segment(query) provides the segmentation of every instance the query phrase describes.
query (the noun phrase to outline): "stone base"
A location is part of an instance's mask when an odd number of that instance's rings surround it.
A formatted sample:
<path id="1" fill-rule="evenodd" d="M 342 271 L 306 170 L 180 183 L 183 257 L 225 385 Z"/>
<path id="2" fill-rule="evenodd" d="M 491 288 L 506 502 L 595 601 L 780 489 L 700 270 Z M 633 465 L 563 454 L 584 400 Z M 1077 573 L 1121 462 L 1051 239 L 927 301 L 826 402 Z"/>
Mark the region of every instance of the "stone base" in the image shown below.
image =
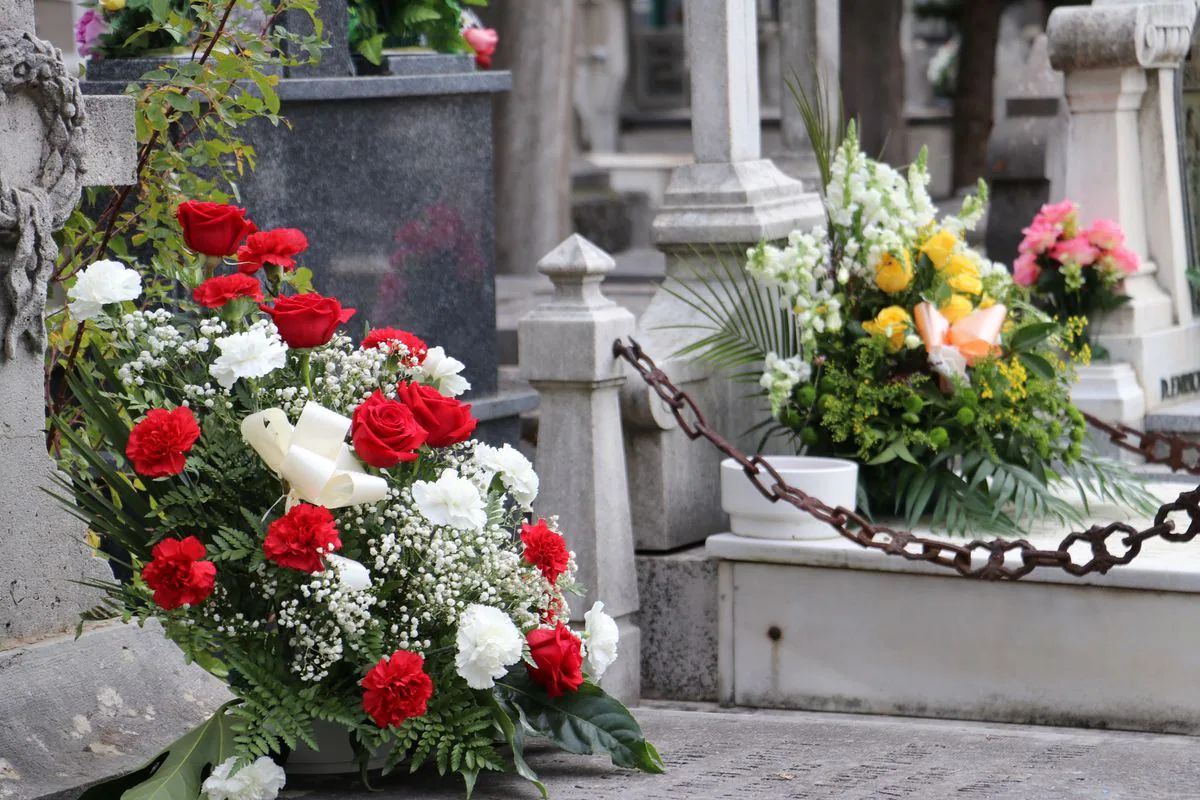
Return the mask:
<path id="1" fill-rule="evenodd" d="M 6 800 L 65 800 L 76 797 L 83 787 L 136 768 L 188 730 L 205 720 L 229 695 L 223 684 L 195 665 L 185 665 L 179 649 L 163 637 L 156 623 L 142 628 L 116 623 L 92 628 L 79 639 L 57 638 L 0 652 L 0 796 Z"/>
<path id="2" fill-rule="evenodd" d="M 1059 571 L 1036 572 L 1016 583 L 992 583 L 960 578 L 946 570 L 863 549 L 846 540 L 791 542 L 756 540 L 722 534 L 708 539 L 708 554 L 720 559 L 720 689 L 722 702 L 752 706 L 888 714 L 1200 734 L 1200 688 L 1194 678 L 1200 666 L 1200 631 L 1177 623 L 1200 613 L 1200 551 L 1181 545 L 1153 540 L 1133 564 L 1079 580 Z M 1056 543 L 1066 531 L 1034 528 L 1029 540 L 1042 547 Z M 1119 508 L 1093 506 L 1095 520 L 1121 519 Z M 1159 496 L 1175 498 L 1186 486 L 1151 483 Z"/>
<path id="3" fill-rule="evenodd" d="M 717 697 L 717 561 L 707 556 L 702 545 L 670 554 L 638 554 L 637 561 L 642 639 L 641 680 L 643 697 L 679 701 L 714 701 Z"/>
<path id="4" fill-rule="evenodd" d="M 1139 429 L 1143 426 L 1145 415 L 1145 395 L 1132 368 L 1127 363 L 1098 363 L 1078 368 L 1079 382 L 1071 389 L 1071 400 L 1080 410 L 1098 417 L 1104 421 L 1123 424 Z M 1108 436 L 1089 427 L 1089 437 L 1093 447 L 1107 456 L 1138 465 L 1143 463 L 1141 458 L 1112 444 Z"/>
<path id="5" fill-rule="evenodd" d="M 1146 410 L 1150 412 L 1164 406 L 1190 399 L 1200 399 L 1200 321 L 1138 335 L 1101 334 L 1099 341 L 1108 351 L 1113 362 L 1128 362 L 1136 372 L 1145 395 Z"/>

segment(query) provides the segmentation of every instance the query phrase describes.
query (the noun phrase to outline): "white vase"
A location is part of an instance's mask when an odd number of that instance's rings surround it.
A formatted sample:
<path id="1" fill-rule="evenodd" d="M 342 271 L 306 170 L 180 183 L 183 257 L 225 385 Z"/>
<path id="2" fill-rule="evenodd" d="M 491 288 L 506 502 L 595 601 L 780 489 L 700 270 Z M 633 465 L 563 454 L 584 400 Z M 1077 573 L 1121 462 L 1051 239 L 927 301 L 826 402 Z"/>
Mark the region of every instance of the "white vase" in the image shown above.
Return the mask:
<path id="1" fill-rule="evenodd" d="M 315 721 L 314 726 L 314 738 L 319 748 L 315 750 L 302 743 L 289 753 L 285 766 L 286 772 L 290 775 L 306 775 L 359 774 L 359 769 L 350 740 L 350 733 L 343 726 L 324 721 Z M 367 768 L 373 770 L 382 769 L 386 760 L 386 750 L 372 755 Z"/>
<path id="2" fill-rule="evenodd" d="M 803 540 L 832 538 L 840 535 L 834 528 L 784 501 L 772 502 L 762 495 L 734 459 L 725 459 L 721 464 L 721 491 L 722 507 L 730 517 L 732 533 L 754 538 Z M 767 456 L 768 460 L 786 483 L 832 507 L 855 508 L 859 465 L 855 462 L 841 459 L 800 456 Z M 769 484 L 769 476 L 763 480 Z"/>

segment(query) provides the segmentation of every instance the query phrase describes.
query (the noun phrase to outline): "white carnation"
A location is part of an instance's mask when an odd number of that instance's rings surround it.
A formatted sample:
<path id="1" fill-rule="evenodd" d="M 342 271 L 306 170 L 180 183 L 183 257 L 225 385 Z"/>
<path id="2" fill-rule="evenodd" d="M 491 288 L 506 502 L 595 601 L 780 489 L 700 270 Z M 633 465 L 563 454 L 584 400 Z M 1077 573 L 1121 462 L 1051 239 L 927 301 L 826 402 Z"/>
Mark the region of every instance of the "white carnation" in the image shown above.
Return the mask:
<path id="1" fill-rule="evenodd" d="M 420 369 L 424 374 L 426 383 L 432 386 L 445 396 L 455 397 L 470 389 L 470 383 L 459 374 L 466 366 L 460 361 L 447 355 L 443 347 L 437 346 L 429 349 Z"/>
<path id="2" fill-rule="evenodd" d="M 505 676 L 508 667 L 520 661 L 523 653 L 523 640 L 520 632 L 508 614 L 498 608 L 472 603 L 460 617 L 456 642 L 457 646 L 456 664 L 457 672 L 472 689 L 492 689 L 495 679 Z"/>
<path id="3" fill-rule="evenodd" d="M 348 590 L 357 592 L 369 589 L 372 583 L 370 571 L 362 564 L 354 560 L 334 554 L 326 554 L 325 558 L 327 562 L 336 572 L 343 587 Z"/>
<path id="4" fill-rule="evenodd" d="M 68 292 L 70 309 L 73 316 L 80 321 L 94 318 L 102 313 L 104 305 L 137 299 L 142 293 L 142 281 L 138 272 L 117 261 L 103 260 L 92 264 L 80 272 L 73 287 Z"/>
<path id="5" fill-rule="evenodd" d="M 274 800 L 286 783 L 286 773 L 274 761 L 266 757 L 261 757 L 252 763 L 233 773 L 237 758 L 232 757 L 217 766 L 203 784 L 203 790 L 207 800 Z"/>
<path id="6" fill-rule="evenodd" d="M 245 332 L 233 334 L 216 339 L 215 343 L 221 352 L 210 367 L 210 373 L 226 389 L 231 389 L 237 379 L 262 377 L 286 365 L 287 346 L 275 332 L 264 327 L 255 327 Z"/>
<path id="7" fill-rule="evenodd" d="M 597 601 L 589 611 L 585 612 L 585 650 L 594 678 L 598 680 L 617 658 L 617 648 L 619 636 L 619 629 L 614 619 L 603 611 L 604 603 Z"/>
<path id="8" fill-rule="evenodd" d="M 498 448 L 481 443 L 476 445 L 475 460 L 488 474 L 489 482 L 491 475 L 498 474 L 504 484 L 512 493 L 525 511 L 531 510 L 533 501 L 537 496 L 539 488 L 539 479 L 531 463 L 524 455 L 507 443 Z"/>
<path id="9" fill-rule="evenodd" d="M 435 525 L 444 525 L 463 530 L 481 530 L 487 522 L 484 502 L 476 485 L 471 481 L 461 477 L 452 469 L 445 469 L 436 482 L 418 481 L 412 486 L 412 497 L 423 516 Z"/>

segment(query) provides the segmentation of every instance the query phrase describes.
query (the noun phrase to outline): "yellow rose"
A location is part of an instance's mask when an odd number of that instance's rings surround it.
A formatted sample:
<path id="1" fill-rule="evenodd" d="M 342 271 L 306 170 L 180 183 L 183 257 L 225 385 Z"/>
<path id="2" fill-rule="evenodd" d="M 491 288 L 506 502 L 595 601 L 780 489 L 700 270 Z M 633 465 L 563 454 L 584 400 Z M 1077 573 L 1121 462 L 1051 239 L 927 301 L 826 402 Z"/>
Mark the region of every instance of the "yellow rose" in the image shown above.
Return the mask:
<path id="1" fill-rule="evenodd" d="M 952 324 L 958 321 L 972 312 L 973 308 L 971 301 L 963 295 L 955 294 L 950 299 L 940 306 L 939 310 L 946 319 Z"/>
<path id="2" fill-rule="evenodd" d="M 927 240 L 920 248 L 920 252 L 924 254 L 929 258 L 935 269 L 942 270 L 946 265 L 958 243 L 958 237 L 950 230 L 943 228 Z"/>
<path id="3" fill-rule="evenodd" d="M 981 297 L 981 298 L 978 304 L 978 308 L 983 309 L 989 308 L 996 304 L 995 299 L 989 296 L 985 295 Z"/>
<path id="4" fill-rule="evenodd" d="M 117 12 L 125 8 L 126 4 L 126 0 L 99 0 L 99 4 L 108 12 L 113 13 Z"/>
<path id="5" fill-rule="evenodd" d="M 895 294 L 903 291 L 909 287 L 913 278 L 913 271 L 910 257 L 907 251 L 902 251 L 899 259 L 889 253 L 885 253 L 881 259 L 876 269 L 875 282 L 878 287 L 887 294 Z"/>
<path id="6" fill-rule="evenodd" d="M 880 311 L 875 320 L 863 323 L 863 328 L 868 334 L 886 339 L 889 352 L 897 352 L 903 348 L 905 338 L 911 327 L 912 321 L 907 311 L 899 306 L 890 306 Z"/>
<path id="7" fill-rule="evenodd" d="M 944 273 L 948 278 L 947 283 L 956 291 L 967 294 L 977 295 L 982 292 L 982 284 L 979 270 L 975 262 L 967 256 L 959 254 L 951 257 L 945 268 Z"/>

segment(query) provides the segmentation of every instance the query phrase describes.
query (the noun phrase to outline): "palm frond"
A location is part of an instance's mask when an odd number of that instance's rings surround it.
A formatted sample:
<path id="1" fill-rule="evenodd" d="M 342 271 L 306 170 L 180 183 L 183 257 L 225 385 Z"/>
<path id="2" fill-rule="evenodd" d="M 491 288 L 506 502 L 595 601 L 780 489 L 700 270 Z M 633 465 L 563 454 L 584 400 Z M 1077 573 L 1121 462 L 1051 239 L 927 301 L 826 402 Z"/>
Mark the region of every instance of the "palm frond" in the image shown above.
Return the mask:
<path id="1" fill-rule="evenodd" d="M 815 156 L 822 182 L 822 192 L 831 180 L 831 168 L 837 146 L 845 139 L 846 127 L 843 96 L 838 88 L 836 109 L 830 107 L 829 94 L 825 89 L 830 76 L 818 74 L 814 63 L 814 79 L 813 96 L 809 96 L 799 75 L 795 70 L 785 83 L 801 115 L 809 141 Z"/>

